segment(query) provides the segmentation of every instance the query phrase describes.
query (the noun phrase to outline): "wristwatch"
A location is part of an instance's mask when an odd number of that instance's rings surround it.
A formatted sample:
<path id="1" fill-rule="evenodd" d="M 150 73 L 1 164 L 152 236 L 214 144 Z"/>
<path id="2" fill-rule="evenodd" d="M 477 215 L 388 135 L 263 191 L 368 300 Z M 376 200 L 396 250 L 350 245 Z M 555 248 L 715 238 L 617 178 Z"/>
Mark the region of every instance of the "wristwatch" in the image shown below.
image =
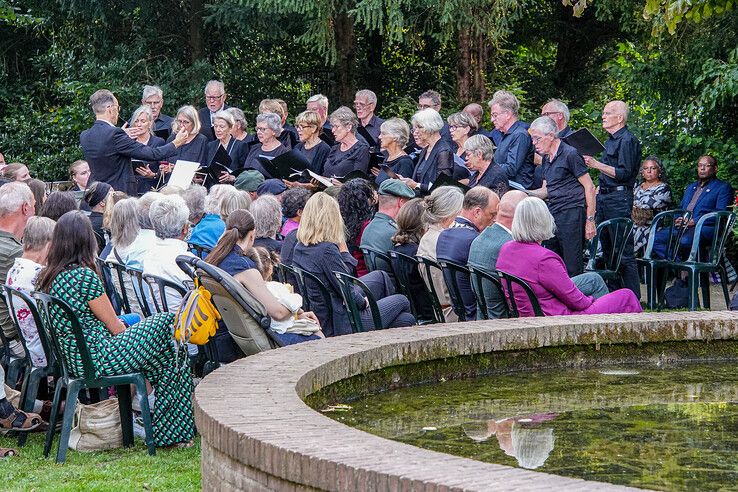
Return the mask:
<path id="1" fill-rule="evenodd" d="M 594 222 L 595 221 L 595 217 L 593 216 L 587 216 L 586 219 L 588 221 Z"/>

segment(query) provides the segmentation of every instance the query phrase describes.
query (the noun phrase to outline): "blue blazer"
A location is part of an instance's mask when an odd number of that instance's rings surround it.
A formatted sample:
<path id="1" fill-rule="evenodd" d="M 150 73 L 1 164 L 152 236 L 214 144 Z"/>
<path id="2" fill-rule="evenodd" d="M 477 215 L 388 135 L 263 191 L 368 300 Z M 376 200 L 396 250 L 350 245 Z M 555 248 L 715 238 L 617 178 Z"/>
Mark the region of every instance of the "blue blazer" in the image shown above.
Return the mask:
<path id="1" fill-rule="evenodd" d="M 124 191 L 131 196 L 135 196 L 137 188 L 135 177 L 131 163 L 132 158 L 144 161 L 159 161 L 168 157 L 176 152 L 176 147 L 171 143 L 156 148 L 144 145 L 130 138 L 122 129 L 101 120 L 97 120 L 92 127 L 82 132 L 80 136 L 80 143 L 91 170 L 91 182 L 100 181 L 108 183 L 116 190 Z"/>
<path id="2" fill-rule="evenodd" d="M 733 200 L 733 191 L 731 187 L 728 183 L 714 177 L 707 185 L 695 204 L 692 214 L 695 224 L 703 215 L 717 211 L 727 211 Z M 694 182 L 687 187 L 679 208 L 686 209 L 699 186 L 699 182 Z"/>

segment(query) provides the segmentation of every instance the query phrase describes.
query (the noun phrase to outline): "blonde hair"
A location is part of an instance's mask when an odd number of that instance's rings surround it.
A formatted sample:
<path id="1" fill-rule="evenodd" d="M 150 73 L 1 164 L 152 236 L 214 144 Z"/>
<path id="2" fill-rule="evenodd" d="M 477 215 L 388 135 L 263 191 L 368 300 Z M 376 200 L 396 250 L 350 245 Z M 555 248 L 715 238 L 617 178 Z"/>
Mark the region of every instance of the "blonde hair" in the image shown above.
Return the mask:
<path id="1" fill-rule="evenodd" d="M 124 192 L 116 190 L 112 190 L 108 194 L 105 200 L 106 204 L 103 213 L 103 221 L 102 225 L 104 230 L 110 230 L 111 226 L 111 221 L 115 204 L 130 197 Z"/>
<path id="2" fill-rule="evenodd" d="M 346 236 L 344 221 L 341 215 L 339 206 L 337 201 L 324 192 L 318 192 L 309 199 L 304 207 L 297 233 L 297 240 L 303 244 L 308 245 L 313 245 L 322 242 L 331 242 L 337 244 L 345 242 Z"/>
<path id="3" fill-rule="evenodd" d="M 199 119 L 197 109 L 190 105 L 186 105 L 181 107 L 177 112 L 175 119 L 172 123 L 172 130 L 176 135 L 180 130 L 179 125 L 176 119 L 181 115 L 190 120 L 193 124 L 193 130 L 188 134 L 192 135 L 196 134 L 200 131 L 201 127 L 201 123 Z"/>
<path id="4" fill-rule="evenodd" d="M 285 113 L 283 106 L 275 99 L 263 99 L 259 105 L 259 113 L 274 113 L 278 115 L 280 119 L 284 119 Z"/>

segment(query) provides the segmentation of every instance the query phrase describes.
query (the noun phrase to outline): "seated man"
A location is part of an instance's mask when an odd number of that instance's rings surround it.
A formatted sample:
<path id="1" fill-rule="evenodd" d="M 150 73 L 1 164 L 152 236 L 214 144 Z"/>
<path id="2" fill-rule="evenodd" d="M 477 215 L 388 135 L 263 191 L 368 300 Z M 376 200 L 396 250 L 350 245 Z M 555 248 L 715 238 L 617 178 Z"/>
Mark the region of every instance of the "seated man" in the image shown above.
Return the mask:
<path id="1" fill-rule="evenodd" d="M 449 228 L 442 231 L 439 237 L 436 249 L 436 256 L 439 261 L 449 260 L 462 265 L 466 265 L 468 260 L 470 248 L 472 243 L 479 233 L 492 224 L 495 218 L 500 200 L 496 193 L 485 187 L 474 187 L 467 192 L 464 198 L 461 214 Z M 464 315 L 467 320 L 474 320 L 476 316 L 476 301 L 468 275 L 457 275 L 456 279 L 464 305 Z"/>
<path id="2" fill-rule="evenodd" d="M 695 231 L 695 226 L 702 216 L 711 212 L 727 210 L 733 199 L 733 190 L 728 183 L 717 178 L 717 161 L 715 157 L 708 155 L 699 157 L 697 169 L 698 180 L 687 187 L 679 207 L 692 212 L 692 216 L 681 239 L 678 256 L 682 259 L 686 258 L 692 243 Z M 658 258 L 666 258 L 669 229 L 664 229 L 657 232 L 654 240 L 653 251 L 654 256 Z M 702 229 L 700 241 L 704 244 L 711 244 L 714 233 L 714 225 L 707 224 Z"/>
<path id="3" fill-rule="evenodd" d="M 395 219 L 401 207 L 410 199 L 415 198 L 415 193 L 411 188 L 398 179 L 387 179 L 381 183 L 378 192 L 378 211 L 363 231 L 360 247 L 373 249 L 385 253 L 392 249 L 393 245 L 391 239 L 397 231 L 397 226 Z M 377 268 L 386 271 L 390 271 L 390 267 L 382 260 L 377 260 Z"/>

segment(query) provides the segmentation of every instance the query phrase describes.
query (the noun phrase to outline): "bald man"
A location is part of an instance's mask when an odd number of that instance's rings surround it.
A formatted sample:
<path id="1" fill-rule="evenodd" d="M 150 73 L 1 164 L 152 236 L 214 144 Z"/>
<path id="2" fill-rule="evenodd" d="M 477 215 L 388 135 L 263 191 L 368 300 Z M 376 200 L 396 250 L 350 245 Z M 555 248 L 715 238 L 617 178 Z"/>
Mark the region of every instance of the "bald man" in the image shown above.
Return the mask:
<path id="1" fill-rule="evenodd" d="M 493 225 L 484 230 L 471 244 L 468 260 L 469 266 L 492 273 L 496 272 L 496 264 L 500 249 L 506 243 L 512 240 L 511 230 L 516 207 L 527 195 L 524 191 L 512 190 L 504 194 L 499 203 L 496 221 Z M 608 293 L 608 289 L 602 277 L 595 273 L 586 273 L 573 277 L 572 281 L 584 294 L 598 298 Z M 485 300 L 489 317 L 493 319 L 507 317 L 507 307 L 499 291 L 493 286 L 485 282 L 484 286 Z M 476 319 L 481 319 L 480 312 Z"/>
<path id="2" fill-rule="evenodd" d="M 480 104 L 476 103 L 470 103 L 464 107 L 463 112 L 468 114 L 474 118 L 477 123 L 477 129 L 476 134 L 484 135 L 489 137 L 489 132 L 484 128 L 482 124 L 484 116 L 484 109 Z"/>
<path id="3" fill-rule="evenodd" d="M 616 100 L 606 104 L 602 114 L 602 126 L 610 135 L 604 146 L 605 148 L 601 162 L 591 156 L 583 156 L 587 166 L 599 171 L 599 192 L 597 198 L 597 206 L 596 219 L 597 223 L 619 217 L 631 218 L 633 202 L 633 189 L 638 173 L 641 160 L 641 144 L 627 126 L 629 108 L 625 102 Z M 640 283 L 633 248 L 633 236 L 630 235 L 625 245 L 620 266 L 622 286 L 631 289 L 640 300 Z M 610 238 L 605 235 L 601 240 L 606 251 L 613 246 Z"/>

